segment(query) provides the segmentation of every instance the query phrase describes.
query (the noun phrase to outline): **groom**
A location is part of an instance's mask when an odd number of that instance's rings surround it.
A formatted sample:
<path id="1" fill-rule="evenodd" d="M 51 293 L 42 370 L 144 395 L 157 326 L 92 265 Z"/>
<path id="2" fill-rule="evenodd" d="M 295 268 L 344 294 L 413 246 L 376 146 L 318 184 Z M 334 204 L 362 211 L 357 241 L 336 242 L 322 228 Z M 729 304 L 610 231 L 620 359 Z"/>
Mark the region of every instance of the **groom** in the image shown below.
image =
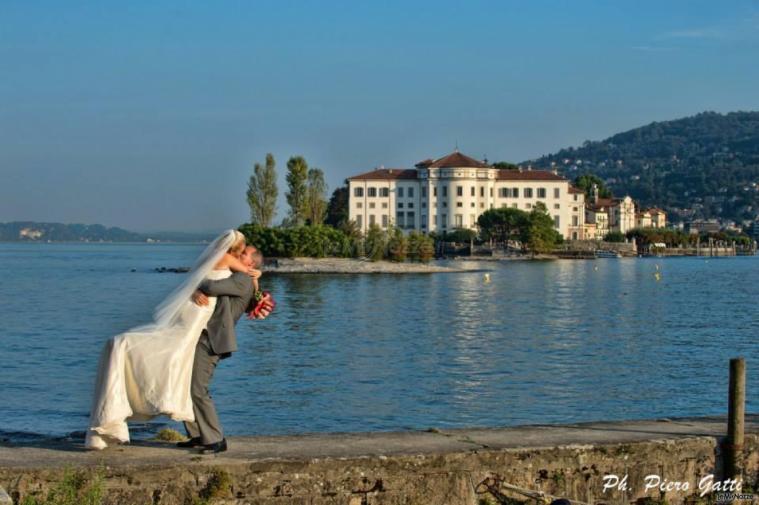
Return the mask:
<path id="1" fill-rule="evenodd" d="M 219 360 L 229 357 L 237 349 L 235 330 L 235 325 L 243 313 L 250 312 L 257 303 L 254 296 L 254 286 L 251 276 L 243 272 L 235 272 L 229 278 L 218 280 L 205 280 L 192 297 L 197 305 L 208 305 L 208 296 L 217 297 L 215 309 L 197 344 L 194 358 L 191 387 L 191 393 L 195 418 L 195 422 L 184 422 L 190 440 L 176 444 L 183 448 L 200 447 L 203 453 L 219 453 L 227 450 L 227 446 L 214 404 L 208 388 Z M 249 269 L 253 267 L 256 248 L 248 245 L 241 256 L 242 261 Z M 262 310 L 260 318 L 266 317 L 270 311 Z"/>

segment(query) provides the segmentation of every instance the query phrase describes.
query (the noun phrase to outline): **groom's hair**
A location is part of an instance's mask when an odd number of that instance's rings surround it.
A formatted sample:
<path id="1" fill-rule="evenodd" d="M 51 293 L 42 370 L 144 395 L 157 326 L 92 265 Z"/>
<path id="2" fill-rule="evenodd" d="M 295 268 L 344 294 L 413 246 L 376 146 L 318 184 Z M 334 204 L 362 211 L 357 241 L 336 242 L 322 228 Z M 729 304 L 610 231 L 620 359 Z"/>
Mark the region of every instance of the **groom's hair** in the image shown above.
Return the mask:
<path id="1" fill-rule="evenodd" d="M 260 251 L 260 250 L 254 248 L 254 250 L 251 254 L 251 257 L 253 262 L 253 266 L 258 269 L 262 267 L 263 265 L 264 259 L 263 255 Z M 254 246 L 249 246 L 252 247 Z"/>

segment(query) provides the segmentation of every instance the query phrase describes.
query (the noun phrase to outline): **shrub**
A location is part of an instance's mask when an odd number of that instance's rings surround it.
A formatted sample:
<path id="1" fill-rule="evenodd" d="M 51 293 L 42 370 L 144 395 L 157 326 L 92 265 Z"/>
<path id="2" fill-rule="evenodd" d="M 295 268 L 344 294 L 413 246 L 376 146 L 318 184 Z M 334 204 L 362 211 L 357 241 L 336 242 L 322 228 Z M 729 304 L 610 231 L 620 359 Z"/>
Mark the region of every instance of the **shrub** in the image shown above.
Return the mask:
<path id="1" fill-rule="evenodd" d="M 388 250 L 388 255 L 390 260 L 397 262 L 405 262 L 408 252 L 408 240 L 401 230 L 398 228 L 393 228 L 389 231 Z"/>
<path id="2" fill-rule="evenodd" d="M 383 259 L 386 253 L 387 239 L 386 233 L 378 226 L 375 224 L 369 227 L 364 242 L 364 248 L 366 256 L 373 261 L 379 261 Z"/>

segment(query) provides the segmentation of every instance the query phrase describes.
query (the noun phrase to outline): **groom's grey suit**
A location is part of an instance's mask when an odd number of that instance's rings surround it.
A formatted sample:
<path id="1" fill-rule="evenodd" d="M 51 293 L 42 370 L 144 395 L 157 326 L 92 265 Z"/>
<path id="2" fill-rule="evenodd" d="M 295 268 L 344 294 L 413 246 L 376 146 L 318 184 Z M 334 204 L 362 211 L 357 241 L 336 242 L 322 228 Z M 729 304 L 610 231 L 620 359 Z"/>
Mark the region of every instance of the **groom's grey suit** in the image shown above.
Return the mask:
<path id="1" fill-rule="evenodd" d="M 250 276 L 241 272 L 236 272 L 226 279 L 205 281 L 197 288 L 208 296 L 217 297 L 215 309 L 197 344 L 193 365 L 191 392 L 195 417 L 195 422 L 185 422 L 185 427 L 189 436 L 193 438 L 200 437 L 205 445 L 220 442 L 224 437 L 217 413 L 208 388 L 218 362 L 237 350 L 235 325 L 243 313 L 249 310 L 253 295 L 253 285 Z"/>

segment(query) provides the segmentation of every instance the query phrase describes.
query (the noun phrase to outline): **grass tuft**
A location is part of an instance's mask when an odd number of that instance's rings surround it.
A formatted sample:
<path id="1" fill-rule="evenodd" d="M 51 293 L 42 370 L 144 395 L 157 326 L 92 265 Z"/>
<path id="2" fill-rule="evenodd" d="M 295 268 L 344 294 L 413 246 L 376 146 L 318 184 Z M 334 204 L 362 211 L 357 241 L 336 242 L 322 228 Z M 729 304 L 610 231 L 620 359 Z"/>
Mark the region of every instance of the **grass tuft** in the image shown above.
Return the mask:
<path id="1" fill-rule="evenodd" d="M 173 429 L 168 428 L 164 428 L 157 433 L 153 440 L 157 441 L 172 442 L 178 442 L 186 440 L 186 437 L 177 431 Z"/>
<path id="2" fill-rule="evenodd" d="M 104 480 L 103 473 L 99 470 L 93 473 L 89 473 L 82 470 L 74 471 L 67 469 L 64 473 L 63 479 L 53 487 L 44 496 L 30 495 L 25 496 L 20 505 L 101 505 L 104 497 Z"/>

